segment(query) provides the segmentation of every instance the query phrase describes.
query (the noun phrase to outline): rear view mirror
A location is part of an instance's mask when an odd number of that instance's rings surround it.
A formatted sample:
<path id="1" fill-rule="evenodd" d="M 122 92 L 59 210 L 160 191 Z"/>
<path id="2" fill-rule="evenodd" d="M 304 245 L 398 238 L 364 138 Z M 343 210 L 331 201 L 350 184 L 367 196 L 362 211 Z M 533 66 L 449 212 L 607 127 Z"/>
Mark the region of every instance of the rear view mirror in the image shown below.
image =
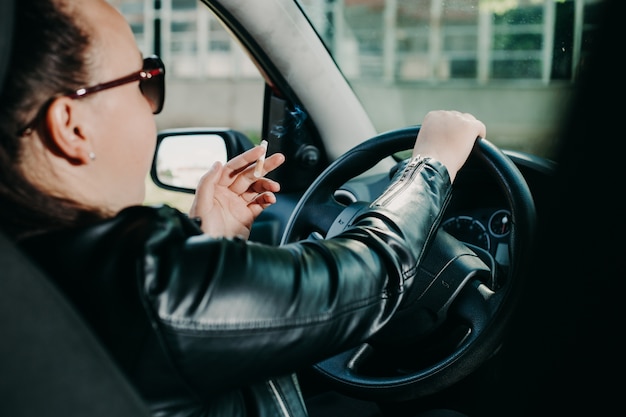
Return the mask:
<path id="1" fill-rule="evenodd" d="M 181 192 L 194 193 L 200 179 L 210 168 L 216 162 L 225 163 L 235 155 L 251 147 L 252 143 L 241 133 L 230 130 L 190 129 L 174 129 L 160 132 L 157 139 L 157 145 L 151 171 L 151 177 L 155 184 L 161 188 Z"/>

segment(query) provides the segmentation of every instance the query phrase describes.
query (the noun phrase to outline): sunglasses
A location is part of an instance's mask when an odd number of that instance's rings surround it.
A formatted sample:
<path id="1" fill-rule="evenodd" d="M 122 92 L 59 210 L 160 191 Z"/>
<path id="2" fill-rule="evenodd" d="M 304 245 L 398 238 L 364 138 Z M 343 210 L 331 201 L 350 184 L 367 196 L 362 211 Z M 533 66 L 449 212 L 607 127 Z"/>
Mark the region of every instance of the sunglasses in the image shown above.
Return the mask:
<path id="1" fill-rule="evenodd" d="M 142 70 L 111 81 L 79 89 L 69 93 L 60 95 L 74 99 L 78 99 L 102 91 L 134 82 L 139 81 L 139 87 L 142 93 L 150 104 L 153 114 L 159 114 L 163 107 L 165 95 L 165 68 L 161 59 L 156 54 L 145 58 L 144 57 Z M 36 117 L 25 127 L 18 132 L 19 137 L 31 132 L 41 112 L 41 110 Z"/>

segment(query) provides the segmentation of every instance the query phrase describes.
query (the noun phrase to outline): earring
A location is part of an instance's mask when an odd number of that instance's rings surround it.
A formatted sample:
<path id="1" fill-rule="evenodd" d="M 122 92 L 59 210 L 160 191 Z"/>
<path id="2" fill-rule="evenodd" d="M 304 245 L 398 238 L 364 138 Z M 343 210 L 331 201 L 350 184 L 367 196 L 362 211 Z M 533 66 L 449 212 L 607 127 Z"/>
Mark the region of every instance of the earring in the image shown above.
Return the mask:
<path id="1" fill-rule="evenodd" d="M 94 152 L 89 152 L 88 156 L 90 159 L 90 160 L 94 161 L 96 158 L 96 156 Z"/>

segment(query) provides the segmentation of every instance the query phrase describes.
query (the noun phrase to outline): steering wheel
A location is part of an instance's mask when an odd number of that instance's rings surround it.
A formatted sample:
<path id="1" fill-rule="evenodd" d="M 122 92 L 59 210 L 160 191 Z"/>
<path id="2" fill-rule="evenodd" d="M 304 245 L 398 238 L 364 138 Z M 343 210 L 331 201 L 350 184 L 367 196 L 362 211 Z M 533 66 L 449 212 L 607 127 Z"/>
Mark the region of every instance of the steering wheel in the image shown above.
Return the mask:
<path id="1" fill-rule="evenodd" d="M 535 208 L 532 196 L 523 176 L 512 160 L 487 140 L 479 139 L 465 166 L 457 175 L 457 183 L 467 165 L 475 165 L 487 170 L 503 193 L 511 212 L 510 244 L 508 248 L 508 265 L 499 265 L 487 251 L 458 240 L 441 229 L 423 258 L 416 278 L 444 284 L 439 290 L 427 291 L 419 300 L 424 310 L 400 312 L 378 336 L 361 345 L 316 364 L 313 368 L 340 392 L 366 400 L 400 401 L 418 398 L 441 391 L 475 371 L 497 351 L 509 318 L 514 309 L 529 258 L 536 222 Z M 369 139 L 341 156 L 320 174 L 299 201 L 286 225 L 281 244 L 309 238 L 323 238 L 346 226 L 350 221 L 368 202 L 356 202 L 346 206 L 335 199 L 335 193 L 343 184 L 373 167 L 384 158 L 413 147 L 420 125 L 390 131 Z"/>

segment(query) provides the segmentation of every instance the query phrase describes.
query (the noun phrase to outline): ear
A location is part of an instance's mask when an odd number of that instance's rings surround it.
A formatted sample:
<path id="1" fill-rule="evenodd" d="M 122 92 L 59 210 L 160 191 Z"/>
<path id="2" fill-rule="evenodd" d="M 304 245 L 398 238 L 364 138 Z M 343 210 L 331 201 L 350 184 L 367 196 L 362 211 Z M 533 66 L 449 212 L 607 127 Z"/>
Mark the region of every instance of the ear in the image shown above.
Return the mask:
<path id="1" fill-rule="evenodd" d="M 77 100 L 66 97 L 60 97 L 53 100 L 47 110 L 45 122 L 48 139 L 53 150 L 74 163 L 80 163 L 85 164 L 89 162 L 89 154 L 91 150 L 90 143 L 86 134 L 85 120 L 79 104 Z"/>

